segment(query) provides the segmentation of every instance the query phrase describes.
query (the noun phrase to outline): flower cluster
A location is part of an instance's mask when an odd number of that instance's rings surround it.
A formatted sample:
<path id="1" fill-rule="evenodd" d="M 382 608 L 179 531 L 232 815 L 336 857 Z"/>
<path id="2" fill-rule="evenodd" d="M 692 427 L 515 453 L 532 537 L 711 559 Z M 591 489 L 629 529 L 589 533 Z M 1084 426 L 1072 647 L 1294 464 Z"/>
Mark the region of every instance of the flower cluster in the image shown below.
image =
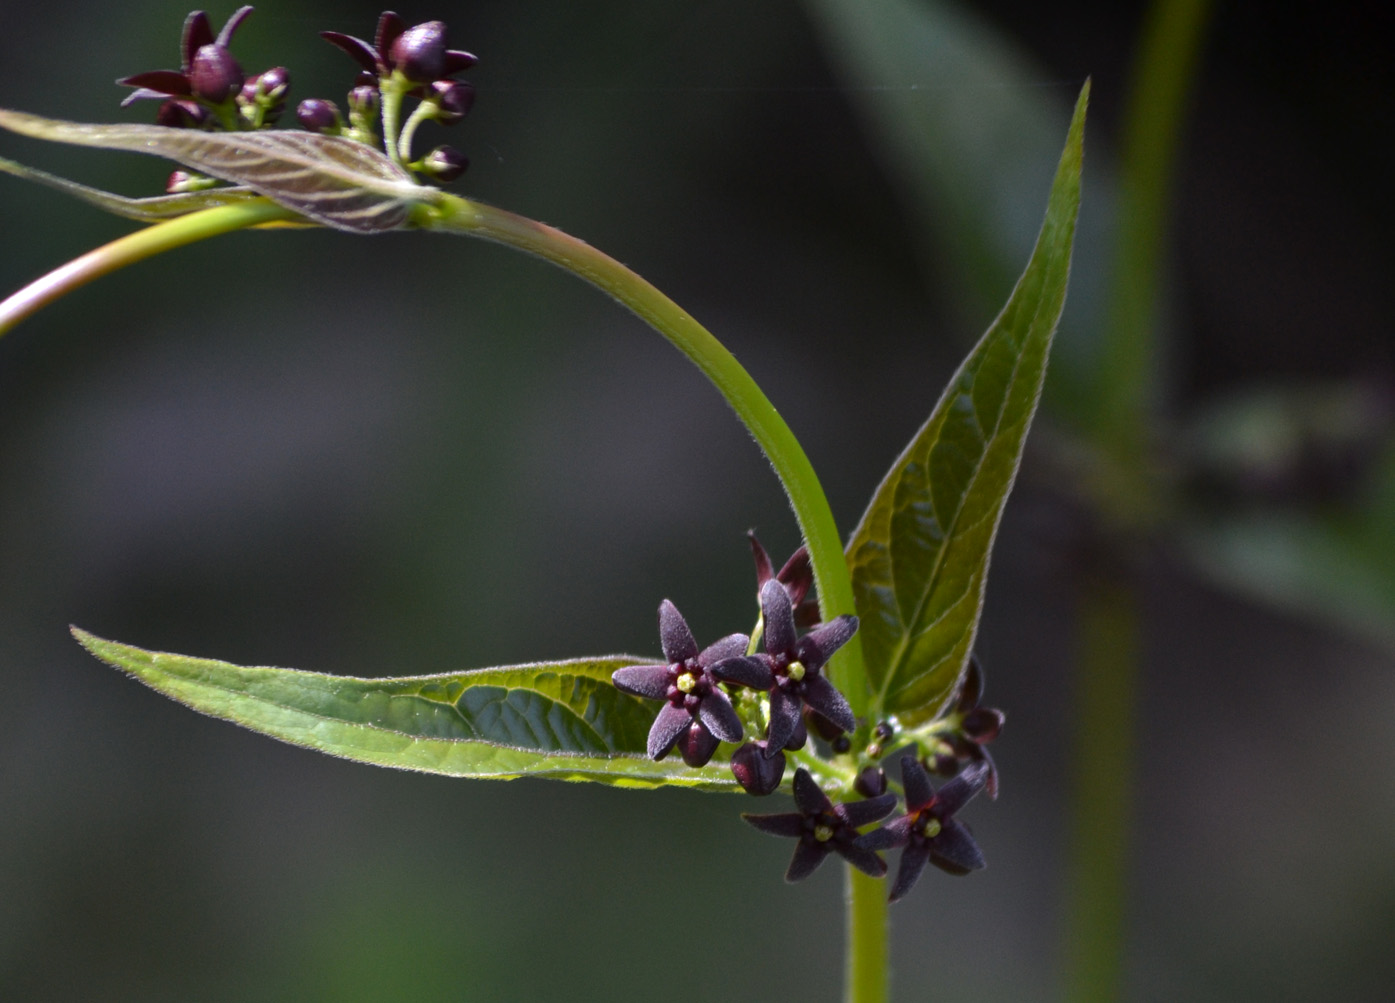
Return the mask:
<path id="1" fill-rule="evenodd" d="M 906 731 L 893 719 L 860 725 L 848 701 L 824 673 L 829 660 L 857 631 L 857 617 L 841 615 L 822 625 L 809 593 L 814 582 L 808 554 L 802 547 L 777 573 L 764 548 L 751 533 L 760 615 L 752 635 L 732 634 L 700 650 L 685 620 L 667 599 L 660 605 L 659 624 L 664 663 L 627 666 L 613 672 L 613 684 L 626 693 L 663 701 L 648 735 L 647 754 L 657 760 L 678 748 L 689 767 L 707 766 L 722 742 L 741 743 L 729 758 L 732 775 L 749 794 L 764 796 L 780 788 L 790 754 L 808 764 L 797 767 L 792 784 L 797 812 L 742 815 L 749 824 L 767 833 L 799 840 L 785 878 L 795 882 L 812 873 L 830 852 L 870 875 L 881 878 L 888 870 L 880 852 L 900 848 L 904 852 L 889 896 L 893 902 L 907 894 L 929 862 L 954 875 L 983 868 L 984 858 L 967 827 L 954 816 L 982 789 L 996 797 L 998 771 L 983 746 L 1001 731 L 1002 711 L 980 707 L 984 674 L 973 657 L 957 694 L 940 718 Z M 900 793 L 888 791 L 889 779 L 879 763 L 894 747 L 909 748 L 901 763 Z M 931 784 L 928 769 L 952 777 L 937 794 Z M 891 815 L 902 800 L 906 813 L 882 826 L 863 831 Z M 828 746 L 807 749 L 811 728 Z M 844 794 L 841 804 L 831 799 L 823 784 Z M 745 738 L 749 727 L 762 737 Z"/>
<path id="2" fill-rule="evenodd" d="M 474 104 L 474 86 L 455 77 L 478 62 L 472 53 L 446 47 L 446 26 L 439 20 L 408 26 L 400 16 L 390 10 L 380 15 L 373 44 L 340 32 L 326 31 L 320 35 L 352 57 L 362 69 L 347 96 L 347 115 L 332 101 L 313 97 L 300 102 L 295 115 L 302 126 L 314 132 L 345 137 L 378 148 L 403 167 L 437 181 L 450 182 L 466 170 L 469 159 L 451 146 L 440 146 L 413 160 L 410 147 L 417 128 L 428 120 L 447 126 L 461 121 Z M 135 88 L 122 105 L 143 99 L 161 99 L 156 123 L 168 127 L 233 131 L 263 129 L 275 124 L 284 110 L 291 77 L 284 66 L 248 77 L 230 50 L 233 35 L 252 12 L 252 6 L 242 6 L 215 36 L 205 11 L 194 11 L 186 18 L 181 39 L 181 69 L 147 71 L 118 80 L 118 84 Z M 214 184 L 213 180 L 176 171 L 168 190 L 185 191 Z M 403 100 L 410 97 L 418 102 L 404 123 L 401 119 Z"/>

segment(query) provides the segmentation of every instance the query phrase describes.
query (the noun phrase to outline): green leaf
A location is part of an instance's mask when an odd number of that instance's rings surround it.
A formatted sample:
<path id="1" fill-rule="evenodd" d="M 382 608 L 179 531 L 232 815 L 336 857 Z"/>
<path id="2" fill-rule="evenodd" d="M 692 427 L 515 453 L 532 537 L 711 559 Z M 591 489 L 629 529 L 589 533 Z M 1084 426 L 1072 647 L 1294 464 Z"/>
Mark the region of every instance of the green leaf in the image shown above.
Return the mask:
<path id="1" fill-rule="evenodd" d="M 44 185 L 80 199 L 116 215 L 149 223 L 175 218 L 203 209 L 245 201 L 258 196 L 251 189 L 243 187 L 221 187 L 200 191 L 139 198 L 129 198 L 85 185 L 0 157 L 0 171 Z"/>
<path id="2" fill-rule="evenodd" d="M 403 228 L 413 205 L 433 200 L 438 190 L 415 183 L 410 174 L 378 150 L 345 138 L 298 131 L 208 132 L 139 124 L 84 124 L 54 120 L 0 108 L 0 127 L 34 138 L 84 146 L 143 153 L 164 157 L 204 174 L 248 188 L 323 225 L 362 234 Z"/>
<path id="3" fill-rule="evenodd" d="M 1003 507 L 1012 486 L 1043 383 L 1049 350 L 1064 302 L 1080 195 L 1083 131 L 1089 88 L 1088 81 L 1078 100 L 1034 252 L 1007 305 L 958 370 L 930 417 L 884 478 L 847 547 L 875 711 L 916 719 L 936 712 L 956 686 L 972 648 L 981 609 L 991 549 Z"/>
<path id="4" fill-rule="evenodd" d="M 149 651 L 105 640 L 73 627 L 73 635 L 94 656 L 197 711 L 235 723 L 289 743 L 364 763 L 454 776 L 499 779 L 533 776 L 593 781 L 634 788 L 668 785 L 740 791 L 729 772 L 715 765 L 693 770 L 677 759 L 654 763 L 643 754 L 657 704 L 619 692 L 609 681 L 614 669 L 646 660 L 622 656 L 522 665 L 427 676 L 367 679 L 266 667 L 242 667 L 219 661 Z"/>

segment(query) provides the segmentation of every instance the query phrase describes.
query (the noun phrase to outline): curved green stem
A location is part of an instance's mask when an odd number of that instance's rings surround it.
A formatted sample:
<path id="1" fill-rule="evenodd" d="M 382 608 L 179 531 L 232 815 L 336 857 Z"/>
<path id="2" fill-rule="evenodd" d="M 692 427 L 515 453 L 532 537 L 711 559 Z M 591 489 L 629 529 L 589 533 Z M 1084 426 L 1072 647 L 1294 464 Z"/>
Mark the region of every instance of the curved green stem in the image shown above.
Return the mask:
<path id="1" fill-rule="evenodd" d="M 647 322 L 675 346 L 708 377 L 755 438 L 780 478 L 808 547 L 824 619 L 856 612 L 850 577 L 836 525 L 819 481 L 799 442 L 763 392 L 732 354 L 710 333 L 654 286 L 625 266 L 587 244 L 556 229 L 500 209 L 443 194 L 431 205 L 419 206 L 415 222 L 424 228 L 482 237 L 536 255 L 590 282 Z M 847 695 L 856 713 L 866 710 L 867 697 L 859 636 L 855 635 L 836 655 L 828 670 L 831 680 Z"/>
<path id="2" fill-rule="evenodd" d="M 27 317 L 69 292 L 97 278 L 153 255 L 220 234 L 268 223 L 299 219 L 296 214 L 265 199 L 260 198 L 203 210 L 151 225 L 91 251 L 32 282 L 0 303 L 0 335 L 4 334 Z"/>

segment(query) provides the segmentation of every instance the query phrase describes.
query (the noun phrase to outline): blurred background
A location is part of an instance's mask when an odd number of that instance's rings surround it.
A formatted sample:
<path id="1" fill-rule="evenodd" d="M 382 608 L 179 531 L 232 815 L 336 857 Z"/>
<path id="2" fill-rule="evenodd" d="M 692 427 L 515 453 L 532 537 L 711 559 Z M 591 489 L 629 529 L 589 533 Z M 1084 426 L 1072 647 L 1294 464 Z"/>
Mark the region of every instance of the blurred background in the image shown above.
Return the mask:
<path id="1" fill-rule="evenodd" d="M 706 324 L 747 365 L 804 441 L 845 533 L 1027 261 L 1076 92 L 1093 76 L 1084 203 L 1072 283 L 1045 404 L 999 539 L 978 648 L 1008 726 L 996 747 L 1003 795 L 966 812 L 991 865 L 969 880 L 934 874 L 892 914 L 897 999 L 1380 999 L 1394 982 L 1395 866 L 1395 200 L 1394 14 L 1386 3 L 1037 3 L 446 0 L 400 13 L 449 23 L 451 44 L 478 53 L 476 111 L 446 139 L 473 159 L 456 190 L 560 226 L 633 266 Z M 158 650 L 356 675 L 415 674 L 614 651 L 654 654 L 656 604 L 671 597 L 703 640 L 743 627 L 754 611 L 747 528 L 781 557 L 798 544 L 793 520 L 761 455 L 698 374 L 639 322 L 575 279 L 502 248 L 442 236 L 240 233 L 147 262 L 72 294 L 0 340 L 0 996 L 30 1000 L 836 999 L 841 981 L 841 876 L 833 865 L 794 888 L 781 883 L 789 847 L 742 826 L 738 798 L 525 781 L 495 784 L 385 771 L 324 758 L 190 713 L 84 655 L 66 625 Z M 181 4 L 54 1 L 6 10 L 0 105 L 75 120 L 149 121 L 154 104 L 121 111 L 115 77 L 178 65 Z M 245 70 L 290 66 L 293 97 L 344 97 L 355 68 L 318 30 L 372 36 L 377 6 L 285 0 L 258 8 L 233 45 Z M 132 227 L 45 190 L 0 176 L 0 293 Z M 0 154 L 131 196 L 159 192 L 169 166 L 148 158 L 57 148 L 3 134 Z"/>

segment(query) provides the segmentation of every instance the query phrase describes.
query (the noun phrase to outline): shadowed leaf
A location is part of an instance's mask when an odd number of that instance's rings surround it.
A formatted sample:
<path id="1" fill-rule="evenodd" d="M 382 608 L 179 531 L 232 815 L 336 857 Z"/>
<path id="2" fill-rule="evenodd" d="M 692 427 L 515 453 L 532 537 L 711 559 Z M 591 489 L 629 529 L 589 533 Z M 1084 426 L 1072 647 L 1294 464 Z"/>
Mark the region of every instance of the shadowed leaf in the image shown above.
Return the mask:
<path id="1" fill-rule="evenodd" d="M 1029 263 L 1001 314 L 963 363 L 931 415 L 883 480 L 847 547 L 875 711 L 897 713 L 910 720 L 934 713 L 951 693 L 968 661 L 978 623 L 992 544 L 1004 504 L 1011 489 L 1045 375 L 1048 352 L 1063 307 L 1080 192 L 1083 131 L 1089 84 L 1081 92 L 1049 199 L 1045 221 Z"/>
<path id="2" fill-rule="evenodd" d="M 646 737 L 656 709 L 654 703 L 621 693 L 609 681 L 614 669 L 643 661 L 626 655 L 495 668 L 428 676 L 364 679 L 266 667 L 242 667 L 219 661 L 153 652 L 105 640 L 74 628 L 73 635 L 93 655 L 191 708 L 295 745 L 370 764 L 462 777 L 508 779 L 530 775 L 569 780 L 590 780 L 622 787 L 653 787 L 671 784 L 716 790 L 741 791 L 728 771 L 716 765 L 692 770 L 678 759 L 655 763 L 645 756 Z"/>
<path id="3" fill-rule="evenodd" d="M 431 200 L 436 190 L 416 184 L 408 173 L 379 151 L 352 140 L 306 132 L 278 130 L 228 133 L 198 131 L 140 124 L 85 124 L 66 122 L 0 109 L 0 127 L 34 138 L 76 145 L 144 153 L 169 159 L 204 174 L 248 188 L 323 225 L 364 234 L 402 228 L 413 205 Z"/>

